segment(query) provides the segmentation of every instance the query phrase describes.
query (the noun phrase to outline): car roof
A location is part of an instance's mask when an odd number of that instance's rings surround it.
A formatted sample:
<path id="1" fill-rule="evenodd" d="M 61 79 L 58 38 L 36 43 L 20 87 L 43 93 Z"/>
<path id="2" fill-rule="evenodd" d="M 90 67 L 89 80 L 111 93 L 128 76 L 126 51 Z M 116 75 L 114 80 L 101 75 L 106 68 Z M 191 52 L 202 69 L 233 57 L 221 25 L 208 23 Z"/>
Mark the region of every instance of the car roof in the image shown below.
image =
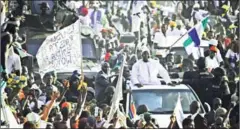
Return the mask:
<path id="1" fill-rule="evenodd" d="M 180 85 L 176 85 L 172 86 L 168 85 L 144 85 L 144 87 L 140 88 L 136 87 L 132 87 L 132 90 L 162 90 L 165 89 L 163 90 L 169 89 L 174 90 L 175 89 L 180 90 L 178 89 L 185 90 L 190 90 L 190 89 L 187 85 L 181 84 Z"/>

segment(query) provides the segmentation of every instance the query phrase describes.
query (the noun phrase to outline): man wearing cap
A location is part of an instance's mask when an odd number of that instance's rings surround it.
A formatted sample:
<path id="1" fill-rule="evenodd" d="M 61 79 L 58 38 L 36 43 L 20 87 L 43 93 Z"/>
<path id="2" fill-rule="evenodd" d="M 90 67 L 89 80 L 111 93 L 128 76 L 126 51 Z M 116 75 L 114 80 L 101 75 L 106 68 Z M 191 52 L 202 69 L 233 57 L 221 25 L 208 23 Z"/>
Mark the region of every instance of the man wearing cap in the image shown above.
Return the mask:
<path id="1" fill-rule="evenodd" d="M 172 82 L 169 75 L 166 69 L 157 61 L 150 58 L 150 52 L 148 48 L 143 48 L 142 55 L 142 59 L 138 61 L 133 65 L 131 79 L 132 83 L 138 87 L 142 87 L 143 85 L 150 84 L 161 84 L 160 80 L 158 77 L 159 74 L 164 80 L 167 84 Z"/>
<path id="2" fill-rule="evenodd" d="M 212 39 L 209 41 L 209 50 L 212 51 L 210 49 L 213 48 L 211 49 L 216 48 L 216 55 L 215 56 L 220 66 L 224 65 L 223 59 L 220 52 L 217 47 L 218 43 L 218 41 L 214 39 Z"/>
<path id="3" fill-rule="evenodd" d="M 89 17 L 88 16 L 88 8 L 84 6 L 81 6 L 79 9 L 79 15 L 80 13 L 79 17 L 80 21 L 82 24 L 83 25 L 91 26 L 90 25 L 91 22 Z"/>
<path id="4" fill-rule="evenodd" d="M 209 70 L 209 71 L 216 68 L 220 66 L 220 65 L 216 57 L 216 54 L 218 50 L 217 49 L 215 46 L 211 46 L 210 48 L 210 52 L 209 56 L 206 57 L 206 68 L 210 69 Z"/>
<path id="5" fill-rule="evenodd" d="M 203 17 L 199 11 L 200 6 L 197 2 L 195 5 L 194 3 L 192 15 L 194 25 L 195 25 L 203 19 Z"/>
<path id="6" fill-rule="evenodd" d="M 169 36 L 174 36 L 178 35 L 178 30 L 176 28 L 177 25 L 175 21 L 170 21 L 169 26 L 170 24 L 170 28 L 167 30 L 166 35 Z"/>

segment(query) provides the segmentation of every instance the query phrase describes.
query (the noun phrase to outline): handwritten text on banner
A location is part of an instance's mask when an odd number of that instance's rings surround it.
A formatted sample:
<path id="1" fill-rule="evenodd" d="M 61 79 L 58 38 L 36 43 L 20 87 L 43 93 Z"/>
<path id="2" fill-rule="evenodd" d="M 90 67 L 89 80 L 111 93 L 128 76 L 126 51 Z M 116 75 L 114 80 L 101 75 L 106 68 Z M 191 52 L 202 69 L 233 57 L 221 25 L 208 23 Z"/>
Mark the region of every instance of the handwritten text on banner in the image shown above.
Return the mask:
<path id="1" fill-rule="evenodd" d="M 64 28 L 53 34 L 49 36 L 48 36 L 39 49 L 37 54 L 36 56 L 38 61 L 39 69 L 40 73 L 44 73 L 51 70 L 55 70 L 57 71 L 62 69 L 71 67 L 74 68 L 80 68 L 81 64 L 81 58 L 82 54 L 81 49 L 81 42 L 80 35 L 81 37 L 80 26 L 79 21 L 76 21 L 75 23 L 69 26 Z"/>

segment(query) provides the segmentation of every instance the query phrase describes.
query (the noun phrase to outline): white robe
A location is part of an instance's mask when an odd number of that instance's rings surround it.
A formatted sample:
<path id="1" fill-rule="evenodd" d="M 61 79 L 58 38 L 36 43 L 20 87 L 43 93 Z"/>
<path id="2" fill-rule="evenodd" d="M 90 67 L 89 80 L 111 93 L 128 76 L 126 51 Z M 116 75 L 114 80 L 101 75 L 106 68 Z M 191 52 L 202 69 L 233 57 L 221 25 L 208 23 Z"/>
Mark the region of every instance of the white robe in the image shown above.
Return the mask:
<path id="1" fill-rule="evenodd" d="M 140 27 L 141 23 L 143 20 L 143 15 L 144 15 L 142 10 L 142 6 L 143 7 L 148 4 L 146 3 L 148 2 L 144 1 L 135 0 L 132 5 L 132 32 L 136 32 L 140 31 Z M 140 13 L 139 15 L 135 15 L 133 14 L 138 14 L 136 13 Z"/>
<path id="2" fill-rule="evenodd" d="M 220 66 L 220 64 L 217 59 L 216 56 L 212 59 L 209 57 L 211 56 L 207 56 L 205 60 L 206 66 L 206 68 L 210 69 L 214 69 Z"/>
<path id="3" fill-rule="evenodd" d="M 132 69 L 131 80 L 133 84 L 139 84 L 139 83 L 144 85 L 151 84 L 161 84 L 160 79 L 156 76 L 160 75 L 163 78 L 166 83 L 170 83 L 171 81 L 170 77 L 167 71 L 158 61 L 151 59 L 149 59 L 149 62 L 143 62 L 143 60 L 140 60 L 138 61 L 134 64 Z"/>

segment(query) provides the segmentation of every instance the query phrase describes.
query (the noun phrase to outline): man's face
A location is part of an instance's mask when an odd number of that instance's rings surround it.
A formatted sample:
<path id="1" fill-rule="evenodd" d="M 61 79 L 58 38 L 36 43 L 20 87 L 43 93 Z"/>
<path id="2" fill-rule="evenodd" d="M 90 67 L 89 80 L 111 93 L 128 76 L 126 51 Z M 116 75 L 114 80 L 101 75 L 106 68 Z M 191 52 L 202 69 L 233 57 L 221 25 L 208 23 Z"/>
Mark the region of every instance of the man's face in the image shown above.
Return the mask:
<path id="1" fill-rule="evenodd" d="M 208 39 L 214 39 L 214 35 L 213 32 L 209 32 L 207 35 Z"/>
<path id="2" fill-rule="evenodd" d="M 77 79 L 76 77 L 76 79 L 72 81 L 71 86 L 71 87 L 76 88 L 77 88 L 80 82 L 80 79 Z"/>
<path id="3" fill-rule="evenodd" d="M 123 75 L 125 78 L 129 78 L 131 76 L 130 73 L 129 69 L 124 69 Z"/>
<path id="4" fill-rule="evenodd" d="M 108 74 L 110 68 L 109 64 L 104 64 L 102 67 L 102 71 L 107 74 Z"/>
<path id="5" fill-rule="evenodd" d="M 211 51 L 210 52 L 210 57 L 212 60 L 215 56 L 215 52 Z"/>
<path id="6" fill-rule="evenodd" d="M 148 52 L 146 50 L 144 53 L 143 51 L 142 57 L 144 62 L 148 62 L 149 57 L 150 57 Z"/>
<path id="7" fill-rule="evenodd" d="M 169 55 L 167 61 L 168 62 L 174 63 L 174 56 L 173 55 Z"/>
<path id="8" fill-rule="evenodd" d="M 163 33 L 166 33 L 167 25 L 164 24 L 164 26 L 163 24 L 161 29 Z"/>
<path id="9" fill-rule="evenodd" d="M 222 104 L 220 100 L 216 100 L 214 103 L 214 108 L 212 108 L 216 110 L 222 106 Z"/>
<path id="10" fill-rule="evenodd" d="M 94 97 L 92 93 L 90 92 L 87 93 L 86 101 L 88 101 L 88 102 L 92 100 Z"/>
<path id="11" fill-rule="evenodd" d="M 194 129 L 194 122 L 193 121 L 187 125 L 185 129 Z"/>
<path id="12" fill-rule="evenodd" d="M 52 85 L 53 81 L 53 77 L 54 76 L 50 75 L 46 77 L 45 80 L 46 85 Z"/>
<path id="13" fill-rule="evenodd" d="M 181 30 L 179 29 L 181 29 L 181 25 L 177 25 L 177 29 Z"/>

